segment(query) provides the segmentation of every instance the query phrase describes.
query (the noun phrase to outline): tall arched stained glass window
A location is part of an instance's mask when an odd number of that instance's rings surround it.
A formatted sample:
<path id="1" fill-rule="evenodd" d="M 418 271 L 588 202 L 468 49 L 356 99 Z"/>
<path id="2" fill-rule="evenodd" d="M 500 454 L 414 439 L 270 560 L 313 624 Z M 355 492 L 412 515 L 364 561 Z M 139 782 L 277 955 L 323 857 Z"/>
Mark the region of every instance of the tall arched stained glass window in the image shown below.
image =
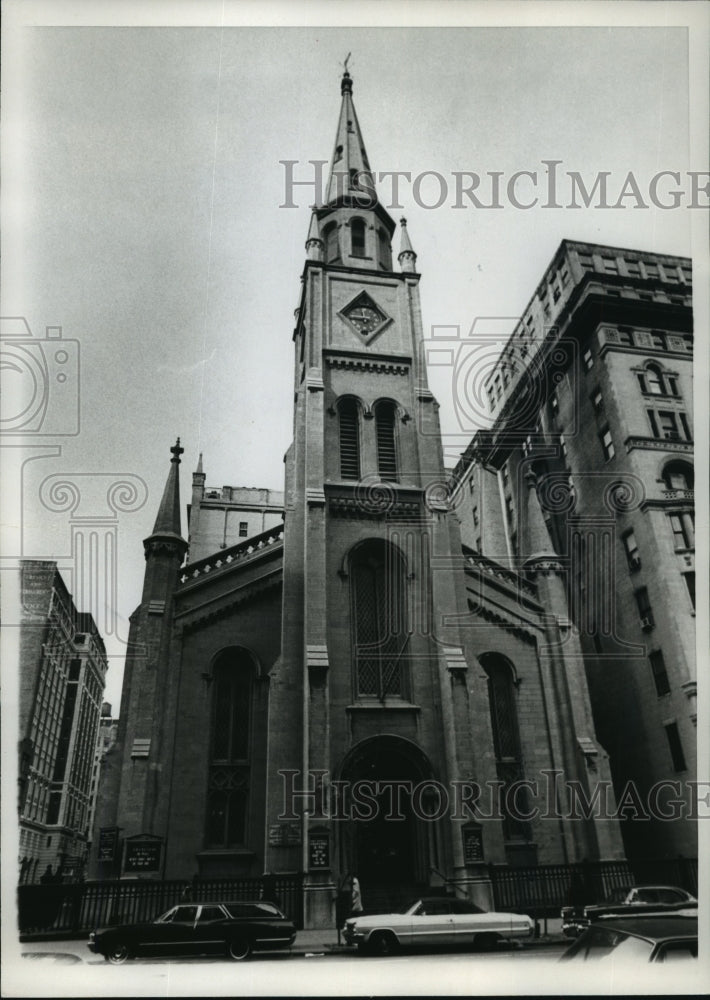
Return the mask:
<path id="1" fill-rule="evenodd" d="M 357 696 L 384 698 L 388 696 L 405 697 L 407 684 L 406 653 L 408 639 L 406 616 L 406 584 L 403 560 L 397 551 L 383 541 L 373 540 L 360 545 L 353 551 L 350 561 L 355 685 Z"/>
<path id="2" fill-rule="evenodd" d="M 486 653 L 479 658 L 488 678 L 490 716 L 496 761 L 497 778 L 502 784 L 501 801 L 505 835 L 507 839 L 530 839 L 529 824 L 520 817 L 528 811 L 525 787 L 521 787 L 514 796 L 506 794 L 507 789 L 524 778 L 520 743 L 516 695 L 512 665 L 502 656 L 492 653 Z"/>
<path id="3" fill-rule="evenodd" d="M 235 847 L 245 843 L 249 786 L 251 729 L 251 711 L 254 665 L 250 656 L 244 649 L 234 648 L 221 653 L 213 666 L 213 700 L 209 771 L 206 840 L 208 847 Z"/>

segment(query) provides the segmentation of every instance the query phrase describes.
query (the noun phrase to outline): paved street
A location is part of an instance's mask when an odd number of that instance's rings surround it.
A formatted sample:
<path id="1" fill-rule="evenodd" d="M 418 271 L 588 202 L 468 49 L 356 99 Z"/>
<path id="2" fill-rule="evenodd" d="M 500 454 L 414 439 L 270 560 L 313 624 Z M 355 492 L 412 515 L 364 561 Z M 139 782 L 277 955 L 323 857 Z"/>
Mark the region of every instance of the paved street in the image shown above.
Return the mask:
<path id="1" fill-rule="evenodd" d="M 498 993 L 532 995 L 543 992 L 626 993 L 657 992 L 667 979 L 669 992 L 677 992 L 681 978 L 677 968 L 649 967 L 609 967 L 579 968 L 557 963 L 564 946 L 514 949 L 497 954 L 462 952 L 399 955 L 387 958 L 364 958 L 347 953 L 264 954 L 244 963 L 230 963 L 220 959 L 138 960 L 115 967 L 89 952 L 84 941 L 24 942 L 13 957 L 6 950 L 3 972 L 3 993 L 7 996 L 139 996 L 388 995 L 470 995 Z M 683 981 L 699 991 L 703 980 L 697 969 L 683 970 Z"/>

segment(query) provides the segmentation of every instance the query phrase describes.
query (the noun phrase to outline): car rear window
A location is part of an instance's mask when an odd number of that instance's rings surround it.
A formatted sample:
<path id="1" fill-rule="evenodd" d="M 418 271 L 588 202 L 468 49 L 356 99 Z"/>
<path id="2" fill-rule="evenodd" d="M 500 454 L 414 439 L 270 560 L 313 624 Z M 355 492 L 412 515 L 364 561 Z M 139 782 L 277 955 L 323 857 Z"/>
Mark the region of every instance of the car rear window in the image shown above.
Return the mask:
<path id="1" fill-rule="evenodd" d="M 260 902 L 238 902 L 224 904 L 233 918 L 247 918 L 258 919 L 278 917 L 283 916 L 277 907 L 272 903 Z"/>

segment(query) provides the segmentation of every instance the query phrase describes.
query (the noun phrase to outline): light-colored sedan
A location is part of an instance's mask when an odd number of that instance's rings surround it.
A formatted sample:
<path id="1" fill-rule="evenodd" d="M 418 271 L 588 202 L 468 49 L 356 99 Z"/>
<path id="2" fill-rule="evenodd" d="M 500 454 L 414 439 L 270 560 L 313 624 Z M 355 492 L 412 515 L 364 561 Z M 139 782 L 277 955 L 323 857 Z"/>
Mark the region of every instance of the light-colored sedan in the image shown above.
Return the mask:
<path id="1" fill-rule="evenodd" d="M 458 945 L 485 949 L 494 947 L 498 940 L 524 938 L 533 935 L 534 923 L 528 915 L 500 912 L 487 912 L 468 900 L 445 897 L 430 897 L 416 900 L 397 913 L 373 915 L 350 918 L 345 923 L 344 936 L 348 944 L 357 945 L 359 952 L 383 955 L 391 954 L 401 947 L 416 946 L 429 947 Z"/>

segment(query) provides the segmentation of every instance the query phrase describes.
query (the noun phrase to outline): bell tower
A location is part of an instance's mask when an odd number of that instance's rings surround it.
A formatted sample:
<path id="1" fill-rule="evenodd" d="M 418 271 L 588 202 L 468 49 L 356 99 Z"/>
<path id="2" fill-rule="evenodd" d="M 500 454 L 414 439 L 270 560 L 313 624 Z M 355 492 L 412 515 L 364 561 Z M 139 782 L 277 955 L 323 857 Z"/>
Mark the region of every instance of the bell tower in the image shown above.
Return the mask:
<path id="1" fill-rule="evenodd" d="M 488 886 L 464 856 L 461 822 L 448 814 L 433 824 L 423 822 L 413 789 L 470 778 L 493 779 L 487 688 L 473 698 L 458 622 L 467 615 L 458 524 L 449 508 L 436 401 L 427 386 L 416 258 L 404 219 L 400 223 L 399 271 L 393 268 L 392 241 L 397 225 L 379 200 L 353 102 L 353 81 L 346 69 L 341 82 L 341 107 L 325 204 L 312 208 L 295 330 L 294 441 L 286 456 L 286 476 L 282 651 L 270 681 L 266 869 L 271 871 L 304 870 L 306 926 L 332 926 L 333 889 L 346 873 L 357 874 L 372 907 L 377 886 L 390 881 L 413 890 L 447 877 L 488 906 Z M 375 781 L 376 815 L 370 826 L 338 793 L 365 779 Z M 382 789 L 393 782 L 403 784 L 402 816 L 388 823 Z M 487 860 L 502 860 L 492 823 L 484 833 Z"/>

